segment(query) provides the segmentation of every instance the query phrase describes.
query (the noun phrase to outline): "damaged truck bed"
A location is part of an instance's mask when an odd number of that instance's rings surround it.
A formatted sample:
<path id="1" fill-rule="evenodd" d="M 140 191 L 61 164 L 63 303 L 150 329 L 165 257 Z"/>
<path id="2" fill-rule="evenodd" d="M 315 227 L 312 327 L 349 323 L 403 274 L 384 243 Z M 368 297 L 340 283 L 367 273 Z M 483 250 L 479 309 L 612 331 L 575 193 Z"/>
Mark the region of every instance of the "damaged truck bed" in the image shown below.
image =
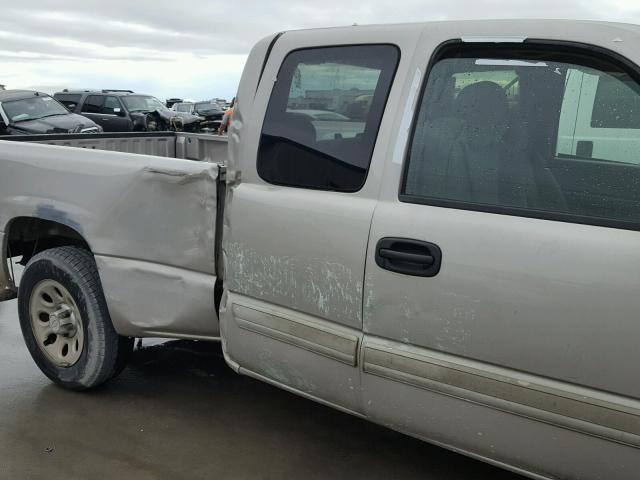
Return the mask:
<path id="1" fill-rule="evenodd" d="M 37 252 L 72 240 L 90 249 L 94 254 L 105 287 L 104 292 L 114 326 L 122 335 L 215 338 L 219 333 L 214 298 L 216 279 L 216 213 L 226 151 L 226 141 L 212 136 L 167 133 L 153 134 L 92 135 L 88 137 L 55 136 L 29 137 L 27 142 L 2 142 L 2 173 L 0 177 L 0 245 L 25 264 Z M 0 266 L 0 295 L 5 299 L 17 295 L 5 261 Z M 71 204 L 61 193 L 70 192 L 84 201 Z M 53 148 L 32 143 L 33 139 L 41 143 L 74 146 Z M 184 157 L 202 161 L 187 161 L 175 157 L 177 153 Z M 130 152 L 152 152 L 154 156 L 142 154 L 131 155 Z M 221 164 L 214 163 L 214 155 Z"/>

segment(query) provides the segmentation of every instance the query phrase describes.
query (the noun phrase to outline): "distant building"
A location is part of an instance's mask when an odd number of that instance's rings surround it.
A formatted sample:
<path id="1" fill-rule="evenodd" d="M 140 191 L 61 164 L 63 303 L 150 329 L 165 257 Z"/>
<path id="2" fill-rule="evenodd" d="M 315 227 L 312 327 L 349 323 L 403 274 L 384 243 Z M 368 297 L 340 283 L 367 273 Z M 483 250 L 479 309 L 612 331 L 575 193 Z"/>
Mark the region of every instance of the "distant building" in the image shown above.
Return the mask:
<path id="1" fill-rule="evenodd" d="M 0 84 L 0 90 L 5 90 L 5 88 L 6 90 L 5 85 Z"/>

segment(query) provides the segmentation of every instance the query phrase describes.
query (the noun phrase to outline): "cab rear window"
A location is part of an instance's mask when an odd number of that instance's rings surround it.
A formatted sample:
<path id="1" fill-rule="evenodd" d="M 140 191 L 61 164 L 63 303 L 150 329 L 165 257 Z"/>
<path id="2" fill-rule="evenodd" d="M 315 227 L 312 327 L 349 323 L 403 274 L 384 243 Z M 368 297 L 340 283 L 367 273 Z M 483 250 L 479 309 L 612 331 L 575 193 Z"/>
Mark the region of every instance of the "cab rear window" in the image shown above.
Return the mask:
<path id="1" fill-rule="evenodd" d="M 288 55 L 281 66 L 265 116 L 258 155 L 257 167 L 260 177 L 269 183 L 297 187 L 348 192 L 358 191 L 365 181 L 383 112 L 399 58 L 399 49 L 390 45 L 367 45 L 308 49 L 294 51 Z"/>

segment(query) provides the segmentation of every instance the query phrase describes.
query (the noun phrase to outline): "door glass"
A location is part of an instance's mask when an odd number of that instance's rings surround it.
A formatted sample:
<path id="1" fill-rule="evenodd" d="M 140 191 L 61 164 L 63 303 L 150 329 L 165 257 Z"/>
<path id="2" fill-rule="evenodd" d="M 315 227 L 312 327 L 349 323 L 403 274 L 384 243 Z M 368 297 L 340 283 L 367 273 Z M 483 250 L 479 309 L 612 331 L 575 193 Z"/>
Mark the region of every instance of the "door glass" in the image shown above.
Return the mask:
<path id="1" fill-rule="evenodd" d="M 557 151 L 560 156 L 634 164 L 640 163 L 638 151 L 640 147 L 640 94 L 637 86 L 627 74 L 614 75 L 587 68 L 573 68 L 568 71 L 562 108 Z"/>
<path id="2" fill-rule="evenodd" d="M 76 107 L 79 101 L 80 101 L 81 95 L 77 94 L 57 94 L 53 97 L 65 106 L 68 110 L 73 111 Z"/>
<path id="3" fill-rule="evenodd" d="M 591 120 L 591 127 L 596 128 L 619 129 L 640 129 L 640 98 L 637 85 L 630 79 L 628 75 L 614 76 L 603 73 L 596 73 L 597 87 Z"/>
<path id="4" fill-rule="evenodd" d="M 401 195 L 402 200 L 453 207 L 589 223 L 624 222 L 623 228 L 640 225 L 640 108 L 640 86 L 620 68 L 604 59 L 593 65 L 583 65 L 579 57 L 526 50 L 518 54 L 503 55 L 497 48 L 494 54 L 485 48 L 482 56 L 469 52 L 440 59 L 432 68 L 417 118 Z"/>
<path id="5" fill-rule="evenodd" d="M 364 46 L 321 48 L 295 51 L 287 56 L 278 75 L 264 121 L 258 158 L 258 172 L 265 181 L 275 184 L 335 191 L 358 191 L 364 184 L 380 122 L 399 56 L 397 48 L 389 45 L 369 45 Z"/>
<path id="6" fill-rule="evenodd" d="M 105 97 L 104 104 L 101 109 L 102 114 L 112 115 L 116 114 L 114 110 L 116 108 L 120 108 L 120 103 L 116 97 L 108 96 L 110 97 Z"/>
<path id="7" fill-rule="evenodd" d="M 93 95 L 88 97 L 87 98 L 82 108 L 82 113 L 93 113 L 100 114 L 103 103 L 104 96 Z"/>

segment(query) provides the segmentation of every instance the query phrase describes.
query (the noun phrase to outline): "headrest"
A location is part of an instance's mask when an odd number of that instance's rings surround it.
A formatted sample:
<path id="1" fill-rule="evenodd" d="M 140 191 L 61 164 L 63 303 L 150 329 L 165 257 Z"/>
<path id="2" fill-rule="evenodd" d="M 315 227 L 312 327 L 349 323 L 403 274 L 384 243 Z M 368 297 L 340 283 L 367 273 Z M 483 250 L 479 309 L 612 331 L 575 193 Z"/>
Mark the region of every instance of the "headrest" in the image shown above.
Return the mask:
<path id="1" fill-rule="evenodd" d="M 296 112 L 286 112 L 283 118 L 284 131 L 282 136 L 287 137 L 292 137 L 295 141 L 306 145 L 310 145 L 314 143 L 316 139 L 316 131 L 311 118 L 307 115 Z"/>
<path id="2" fill-rule="evenodd" d="M 508 113 L 508 104 L 506 94 L 502 88 L 494 82 L 488 81 L 482 81 L 470 85 L 464 88 L 458 95 L 455 102 L 455 108 L 456 116 L 466 122 L 475 122 L 480 121 L 490 123 L 502 123 L 506 122 Z"/>

